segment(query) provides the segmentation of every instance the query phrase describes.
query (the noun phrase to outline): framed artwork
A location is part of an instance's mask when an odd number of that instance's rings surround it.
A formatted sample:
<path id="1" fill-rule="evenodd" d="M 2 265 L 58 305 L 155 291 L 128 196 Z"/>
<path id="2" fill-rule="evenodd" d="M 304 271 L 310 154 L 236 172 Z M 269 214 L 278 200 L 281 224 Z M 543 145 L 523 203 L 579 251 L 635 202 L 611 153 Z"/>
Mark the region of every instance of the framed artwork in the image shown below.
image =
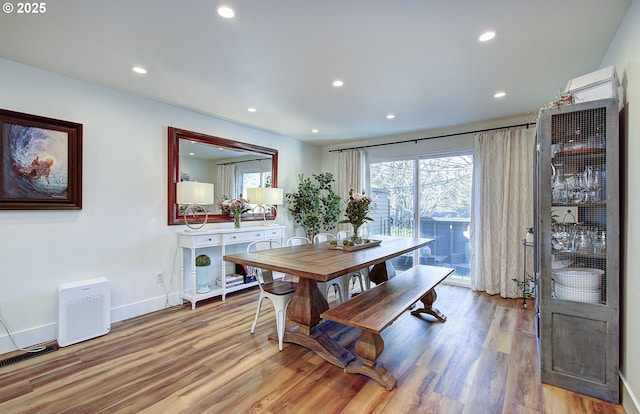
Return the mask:
<path id="1" fill-rule="evenodd" d="M 83 125 L 80 124 L 0 109 L 0 210 L 70 210 L 82 208 L 82 139 Z"/>

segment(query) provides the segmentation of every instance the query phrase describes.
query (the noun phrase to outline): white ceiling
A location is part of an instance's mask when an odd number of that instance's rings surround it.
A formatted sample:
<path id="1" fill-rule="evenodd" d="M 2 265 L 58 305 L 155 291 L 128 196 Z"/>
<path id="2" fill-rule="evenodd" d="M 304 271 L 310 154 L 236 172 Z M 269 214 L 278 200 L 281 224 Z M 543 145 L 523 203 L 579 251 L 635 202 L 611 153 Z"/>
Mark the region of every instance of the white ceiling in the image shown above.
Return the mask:
<path id="1" fill-rule="evenodd" d="M 0 13 L 0 53 L 2 57 L 204 113 L 322 145 L 349 140 L 420 131 L 536 112 L 573 78 L 597 69 L 632 0 L 231 0 L 224 2 L 236 8 L 236 18 L 226 21 L 215 13 L 216 6 L 225 1 L 203 0 L 60 0 L 47 2 L 44 14 Z M 497 32 L 495 40 L 482 44 L 476 38 L 487 29 Z M 147 67 L 148 75 L 137 75 L 130 70 L 135 64 Z M 338 89 L 330 84 L 339 77 L 346 84 Z M 492 96 L 501 89 L 508 94 L 500 100 Z M 396 119 L 386 120 L 387 113 L 395 113 Z M 254 114 L 247 111 L 248 107 L 258 108 Z"/>

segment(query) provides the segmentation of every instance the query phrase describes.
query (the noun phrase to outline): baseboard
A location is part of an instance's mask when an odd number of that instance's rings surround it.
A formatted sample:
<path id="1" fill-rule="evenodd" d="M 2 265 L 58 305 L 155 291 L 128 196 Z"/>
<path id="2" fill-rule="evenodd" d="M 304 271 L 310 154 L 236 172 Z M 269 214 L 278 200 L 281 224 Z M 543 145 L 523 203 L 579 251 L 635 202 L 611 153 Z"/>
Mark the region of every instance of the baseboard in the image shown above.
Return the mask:
<path id="1" fill-rule="evenodd" d="M 177 292 L 168 295 L 168 297 L 163 296 L 150 299 L 143 301 L 130 304 L 116 308 L 111 308 L 111 321 L 112 323 L 121 321 L 156 311 L 166 308 L 168 301 L 168 306 L 172 306 L 178 304 L 180 300 Z"/>
<path id="2" fill-rule="evenodd" d="M 57 336 L 57 323 L 50 323 L 52 324 L 43 325 L 33 328 L 21 331 L 11 332 L 13 338 L 19 348 L 27 348 L 31 346 L 56 340 Z M 7 333 L 3 331 L 3 335 L 0 336 L 0 355 L 17 350 Z"/>
<path id="3" fill-rule="evenodd" d="M 638 399 L 630 388 L 630 387 L 624 376 L 620 373 L 620 377 L 622 384 L 622 405 L 625 410 L 626 414 L 640 414 L 640 403 Z"/>
<path id="4" fill-rule="evenodd" d="M 117 322 L 163 309 L 167 307 L 167 301 L 172 306 L 180 303 L 180 299 L 178 293 L 172 293 L 167 296 L 161 296 L 111 309 L 111 323 Z M 34 345 L 53 341 L 57 340 L 57 322 L 56 322 L 20 331 L 10 333 L 20 348 L 27 348 Z M 11 352 L 16 351 L 16 348 L 6 332 L 2 332 L 0 336 L 0 355 Z"/>

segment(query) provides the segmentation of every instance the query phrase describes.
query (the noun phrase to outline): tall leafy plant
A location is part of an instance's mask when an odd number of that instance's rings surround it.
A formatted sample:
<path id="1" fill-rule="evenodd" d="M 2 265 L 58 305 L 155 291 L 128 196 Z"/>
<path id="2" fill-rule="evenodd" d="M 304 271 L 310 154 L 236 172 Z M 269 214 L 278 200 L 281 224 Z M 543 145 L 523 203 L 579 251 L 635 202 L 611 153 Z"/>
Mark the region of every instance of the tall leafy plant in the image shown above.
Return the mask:
<path id="1" fill-rule="evenodd" d="M 340 212 L 340 197 L 333 192 L 332 185 L 334 181 L 333 174 L 329 173 L 322 173 L 318 174 L 313 174 L 312 178 L 306 177 L 302 174 L 298 175 L 299 181 L 297 193 L 290 193 L 284 194 L 287 200 L 289 205 L 288 209 L 294 220 L 295 225 L 303 228 L 308 239 L 312 240 L 315 235 L 323 231 L 329 231 L 335 228 Z"/>

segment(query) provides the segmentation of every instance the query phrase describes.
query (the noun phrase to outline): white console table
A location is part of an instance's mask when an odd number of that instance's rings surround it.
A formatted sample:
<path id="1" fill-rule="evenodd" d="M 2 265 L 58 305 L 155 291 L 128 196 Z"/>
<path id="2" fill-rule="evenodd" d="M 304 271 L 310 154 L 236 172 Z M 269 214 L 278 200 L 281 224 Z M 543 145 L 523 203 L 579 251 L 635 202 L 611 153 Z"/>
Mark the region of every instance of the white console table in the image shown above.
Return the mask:
<path id="1" fill-rule="evenodd" d="M 179 231 L 178 236 L 178 245 L 181 251 L 180 258 L 180 283 L 181 299 L 190 301 L 194 310 L 197 301 L 217 296 L 222 296 L 222 301 L 226 300 L 227 293 L 258 285 L 257 282 L 244 283 L 227 288 L 226 276 L 235 272 L 229 268 L 235 264 L 225 262 L 222 258 L 227 253 L 238 253 L 243 251 L 248 243 L 259 240 L 278 240 L 284 246 L 284 232 L 285 226 L 275 225 L 273 226 L 265 226 L 245 227 L 238 229 L 221 229 L 201 231 Z M 196 274 L 195 257 L 200 254 L 207 254 L 211 259 L 211 270 L 212 274 L 210 291 L 206 293 L 196 293 Z"/>

